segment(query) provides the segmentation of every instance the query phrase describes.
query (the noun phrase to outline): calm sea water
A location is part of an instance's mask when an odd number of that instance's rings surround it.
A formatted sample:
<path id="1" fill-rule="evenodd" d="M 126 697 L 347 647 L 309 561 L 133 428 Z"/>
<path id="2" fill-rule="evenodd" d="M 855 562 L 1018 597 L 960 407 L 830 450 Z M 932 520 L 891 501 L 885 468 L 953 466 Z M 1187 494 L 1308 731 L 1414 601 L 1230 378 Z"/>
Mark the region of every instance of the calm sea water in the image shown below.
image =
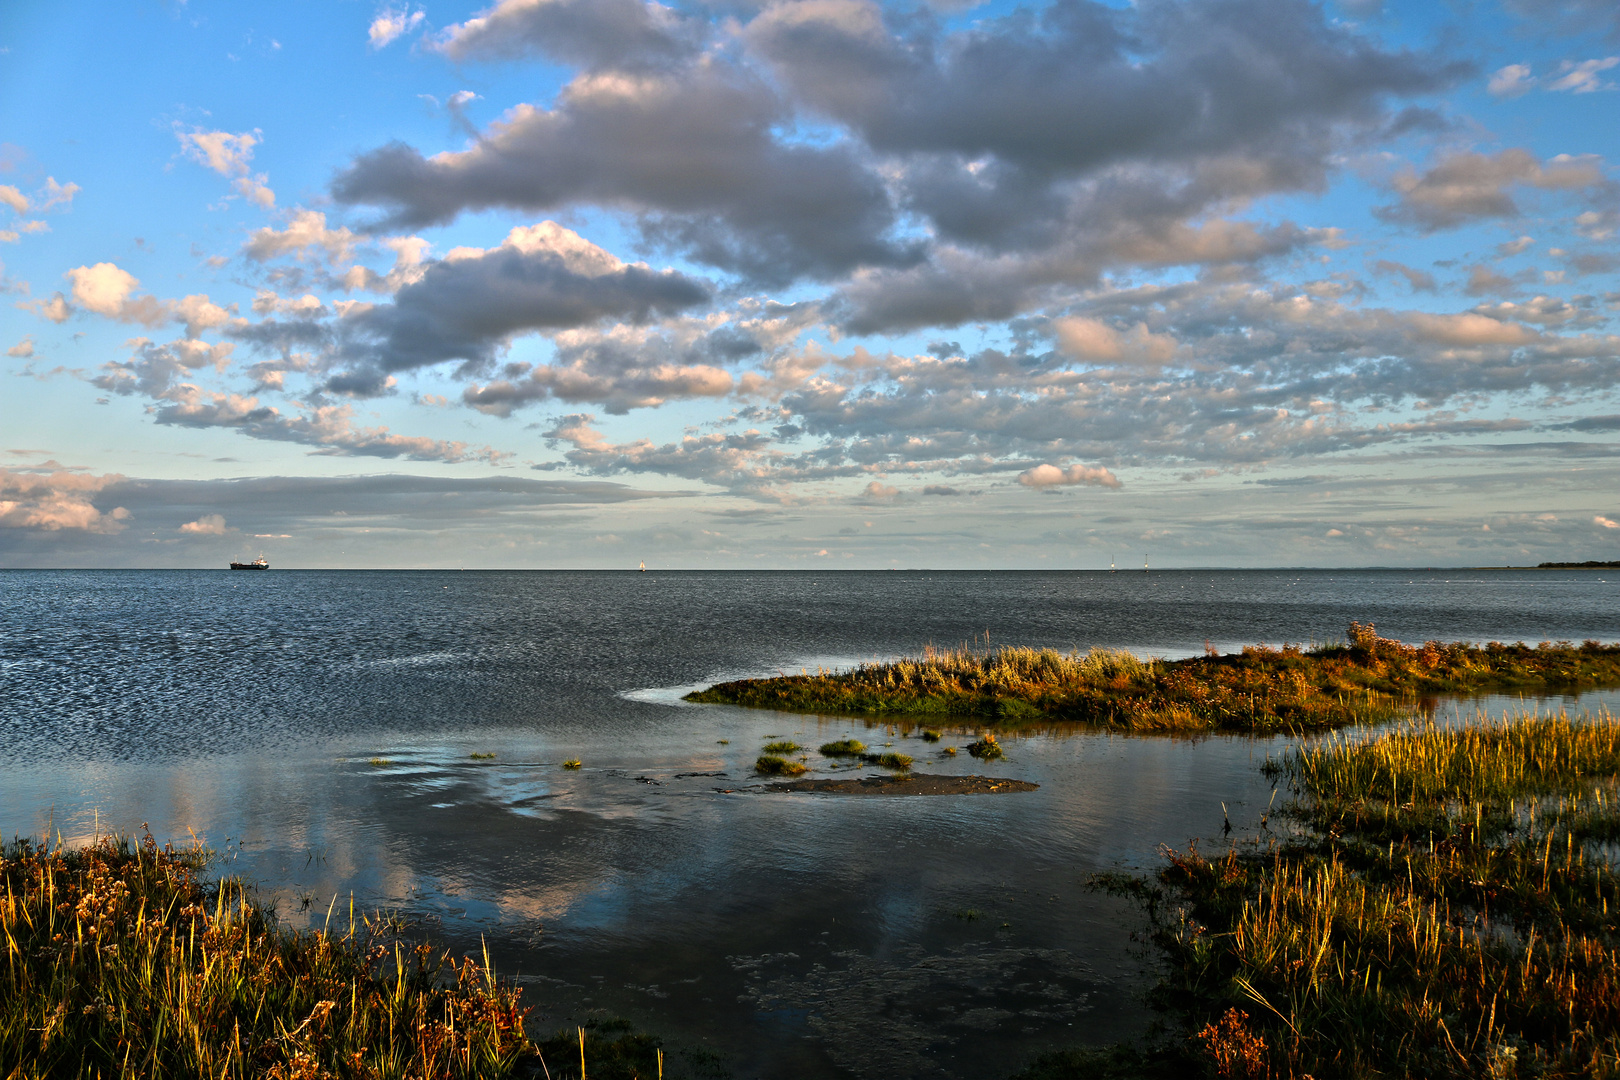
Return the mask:
<path id="1" fill-rule="evenodd" d="M 203 838 L 298 926 L 323 917 L 331 901 L 397 911 L 456 948 L 487 942 L 499 968 L 522 981 L 544 1027 L 612 1013 L 670 1039 L 681 1071 L 717 1066 L 743 1076 L 978 1077 L 1005 1075 L 1034 1053 L 1078 1042 L 1114 1041 L 1142 1027 L 1149 961 L 1129 939 L 1134 912 L 1083 887 L 1093 871 L 1151 865 L 1159 845 L 1219 833 L 1223 802 L 1237 825 L 1253 825 L 1273 795 L 1256 767 L 1285 740 L 1128 738 L 1089 732 L 1010 739 L 1005 763 L 946 760 L 904 731 L 855 721 L 681 704 L 684 690 L 721 679 L 865 660 L 967 641 L 1079 648 L 1102 645 L 1161 655 L 1340 637 L 1353 618 L 1401 640 L 1620 640 L 1620 576 L 1599 572 L 643 573 L 0 571 L 0 828 L 7 836 L 57 830 L 70 839 L 147 824 L 159 838 Z M 849 734 L 913 754 L 924 772 L 986 772 L 1038 781 L 1038 792 L 1001 796 L 846 798 L 752 791 L 751 762 L 770 736 L 813 744 Z"/>

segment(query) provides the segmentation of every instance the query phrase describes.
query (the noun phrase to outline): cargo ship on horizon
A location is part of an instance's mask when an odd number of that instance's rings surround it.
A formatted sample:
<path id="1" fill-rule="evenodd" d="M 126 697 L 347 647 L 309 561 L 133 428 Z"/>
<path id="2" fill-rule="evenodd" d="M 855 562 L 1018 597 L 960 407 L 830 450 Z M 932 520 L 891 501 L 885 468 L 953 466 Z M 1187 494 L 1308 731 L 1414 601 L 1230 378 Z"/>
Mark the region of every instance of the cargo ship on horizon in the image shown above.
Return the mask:
<path id="1" fill-rule="evenodd" d="M 269 564 L 262 552 L 255 561 L 249 562 L 236 562 L 234 561 L 229 564 L 231 570 L 269 570 Z"/>

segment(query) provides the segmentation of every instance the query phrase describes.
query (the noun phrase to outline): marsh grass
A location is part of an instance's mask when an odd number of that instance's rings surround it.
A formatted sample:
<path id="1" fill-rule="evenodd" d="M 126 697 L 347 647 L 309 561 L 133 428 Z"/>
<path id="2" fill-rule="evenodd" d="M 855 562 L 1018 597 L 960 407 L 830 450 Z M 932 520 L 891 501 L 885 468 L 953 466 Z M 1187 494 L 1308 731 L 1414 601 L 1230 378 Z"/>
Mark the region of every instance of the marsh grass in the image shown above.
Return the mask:
<path id="1" fill-rule="evenodd" d="M 853 739 L 845 739 L 824 743 L 819 747 L 819 751 L 822 755 L 832 757 L 847 757 L 858 756 L 865 752 L 867 748 L 863 742 Z"/>
<path id="2" fill-rule="evenodd" d="M 577 758 L 570 758 L 561 763 L 562 768 L 568 770 L 578 770 L 582 769 L 583 765 L 582 761 Z"/>
<path id="3" fill-rule="evenodd" d="M 796 754 L 803 749 L 799 744 L 790 740 L 777 740 L 765 744 L 762 749 L 765 753 L 781 755 Z"/>
<path id="4" fill-rule="evenodd" d="M 1311 647 L 1254 645 L 1232 655 L 1212 654 L 1175 661 L 1144 660 L 1124 651 L 1101 649 L 1071 654 L 1022 647 L 929 649 L 920 657 L 863 665 L 851 671 L 729 682 L 687 696 L 687 700 L 816 713 L 977 717 L 1006 729 L 1060 722 L 1082 722 L 1140 731 L 1236 731 L 1307 732 L 1361 722 L 1385 722 L 1409 713 L 1419 698 L 1440 694 L 1565 691 L 1620 684 L 1620 644 L 1544 642 L 1537 646 L 1430 642 L 1417 647 L 1378 637 L 1372 625 L 1350 624 L 1348 643 Z"/>
<path id="5" fill-rule="evenodd" d="M 986 732 L 980 739 L 971 744 L 967 748 L 969 754 L 974 757 L 986 761 L 1004 759 L 1005 753 L 995 734 Z"/>
<path id="6" fill-rule="evenodd" d="M 1614 842 L 1620 830 L 1620 722 L 1607 714 L 1588 721 L 1559 714 L 1463 728 L 1420 724 L 1373 738 L 1336 736 L 1289 753 L 1271 768 L 1299 797 L 1283 810 L 1299 833 L 1264 845 L 1235 846 L 1220 856 L 1171 851 L 1155 883 L 1106 878 L 1103 884 L 1134 892 L 1147 903 L 1155 939 L 1170 963 L 1158 1000 L 1185 1018 L 1186 1052 L 1216 1076 L 1612 1077 L 1620 1074 L 1620 885 Z"/>
<path id="7" fill-rule="evenodd" d="M 939 731 L 931 729 L 924 729 L 919 732 L 919 737 L 925 741 L 931 743 L 940 741 L 942 736 Z"/>
<path id="8" fill-rule="evenodd" d="M 762 775 L 776 775 L 795 776 L 800 775 L 808 771 L 808 767 L 802 763 L 785 758 L 778 755 L 764 754 L 757 758 L 755 764 L 755 771 Z"/>
<path id="9" fill-rule="evenodd" d="M 524 1036 L 520 991 L 497 983 L 487 962 L 457 961 L 429 945 L 407 946 L 350 912 L 319 930 L 296 932 L 282 928 L 232 880 L 206 886 L 200 878 L 207 853 L 159 846 L 149 837 L 138 844 L 112 837 L 73 851 L 19 840 L 0 853 L 4 892 L 0 913 L 7 957 L 0 971 L 0 1075 L 17 1080 L 53 1077 L 375 1078 L 524 1076 L 534 1048 Z"/>
<path id="10" fill-rule="evenodd" d="M 909 770 L 913 763 L 912 757 L 905 754 L 894 752 L 884 753 L 866 753 L 859 755 L 863 762 L 894 770 Z"/>
<path id="11" fill-rule="evenodd" d="M 493 752 L 472 752 L 469 756 L 471 760 L 482 761 L 492 760 L 496 759 L 498 755 Z"/>

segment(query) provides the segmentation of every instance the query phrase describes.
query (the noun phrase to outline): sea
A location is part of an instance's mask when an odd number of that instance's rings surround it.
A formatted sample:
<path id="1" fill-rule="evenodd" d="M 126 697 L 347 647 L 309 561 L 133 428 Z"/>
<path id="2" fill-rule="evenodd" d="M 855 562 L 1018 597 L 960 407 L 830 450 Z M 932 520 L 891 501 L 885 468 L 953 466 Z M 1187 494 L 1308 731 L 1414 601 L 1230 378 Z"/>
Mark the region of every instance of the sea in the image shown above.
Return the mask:
<path id="1" fill-rule="evenodd" d="M 1286 799 L 1260 769 L 1292 746 L 1290 738 L 1126 736 L 1090 730 L 1050 730 L 1003 738 L 1007 759 L 989 764 L 938 753 L 976 737 L 972 725 L 948 727 L 936 745 L 901 724 L 684 703 L 683 694 L 721 680 L 845 667 L 941 647 L 1120 648 L 1169 659 L 1215 649 L 1343 640 L 1352 620 L 1402 641 L 1620 641 L 1620 572 L 1588 570 L 1336 570 L 1092 572 L 641 572 L 301 571 L 0 571 L 0 834 L 81 843 L 114 831 L 212 847 L 216 872 L 246 879 L 292 928 L 379 914 L 457 952 L 487 952 L 500 974 L 521 984 L 537 1032 L 620 1018 L 664 1041 L 671 1076 L 995 1078 L 1050 1050 L 1135 1037 L 1155 1020 L 1144 999 L 1157 973 L 1134 905 L 1090 886 L 1096 873 L 1151 871 L 1167 847 L 1218 849 L 1228 820 L 1239 838 L 1263 834 Z M 919 772 L 1005 776 L 1040 784 L 1017 794 L 883 797 L 767 792 L 751 770 L 764 742 L 785 738 L 809 747 L 847 736 L 914 756 Z M 1489 698 L 1434 703 L 1443 719 L 1617 707 L 1610 692 L 1540 700 Z M 815 775 L 860 776 L 813 753 Z"/>

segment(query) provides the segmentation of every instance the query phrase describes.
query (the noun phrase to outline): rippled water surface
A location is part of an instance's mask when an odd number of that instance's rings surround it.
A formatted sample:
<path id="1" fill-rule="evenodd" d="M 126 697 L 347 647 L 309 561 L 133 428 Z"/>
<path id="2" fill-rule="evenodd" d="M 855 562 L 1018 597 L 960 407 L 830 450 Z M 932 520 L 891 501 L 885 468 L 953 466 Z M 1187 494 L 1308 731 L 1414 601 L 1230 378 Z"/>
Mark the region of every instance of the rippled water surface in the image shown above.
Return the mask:
<path id="1" fill-rule="evenodd" d="M 397 910 L 459 947 L 487 939 L 499 969 L 522 980 L 545 1025 L 610 1012 L 670 1038 L 688 1069 L 709 1049 L 737 1076 L 995 1077 L 1040 1051 L 1081 1041 L 1114 1041 L 1147 1022 L 1138 997 L 1152 975 L 1130 941 L 1131 911 L 1082 887 L 1093 871 L 1151 864 L 1158 845 L 1218 834 L 1224 802 L 1235 823 L 1253 824 L 1273 794 L 1256 767 L 1285 740 L 1127 738 L 1087 732 L 1008 739 L 1009 759 L 990 767 L 944 758 L 903 731 L 854 721 L 681 704 L 684 689 L 722 679 L 858 661 L 970 640 L 1076 648 L 1104 645 L 1169 656 L 1250 643 L 1329 640 L 1355 618 L 1401 640 L 1620 640 L 1620 583 L 1604 572 L 692 573 L 272 572 L 0 572 L 0 826 L 6 835 L 150 827 L 159 837 L 203 837 L 297 924 L 322 917 L 333 897 Z M 812 745 L 848 734 L 912 754 L 925 772 L 985 772 L 1037 781 L 1040 790 L 1019 795 L 864 798 L 758 792 L 749 766 L 770 736 Z"/>

